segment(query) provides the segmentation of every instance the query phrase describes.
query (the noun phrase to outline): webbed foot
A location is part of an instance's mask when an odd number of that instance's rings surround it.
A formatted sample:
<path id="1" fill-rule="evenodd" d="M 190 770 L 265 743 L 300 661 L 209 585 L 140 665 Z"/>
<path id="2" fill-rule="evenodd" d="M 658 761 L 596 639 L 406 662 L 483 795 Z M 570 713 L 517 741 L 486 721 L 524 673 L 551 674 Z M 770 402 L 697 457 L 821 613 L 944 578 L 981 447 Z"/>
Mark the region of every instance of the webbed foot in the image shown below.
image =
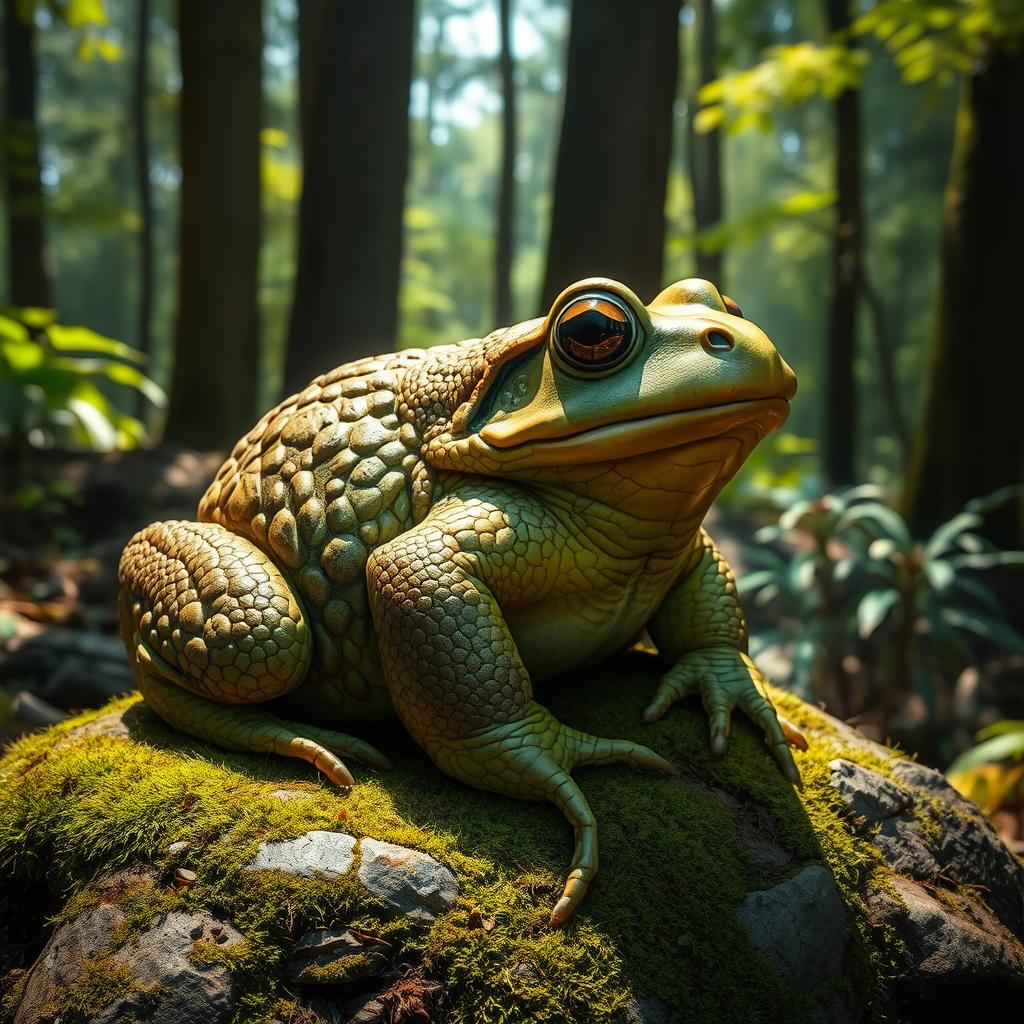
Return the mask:
<path id="1" fill-rule="evenodd" d="M 562 893 L 549 918 L 553 927 L 564 923 L 578 907 L 598 869 L 598 844 L 595 818 L 583 794 L 569 773 L 577 766 L 621 762 L 670 774 L 674 766 L 652 750 L 633 741 L 599 738 L 564 725 L 540 705 L 531 701 L 516 721 L 493 726 L 457 740 L 444 740 L 428 752 L 444 771 L 468 784 L 522 799 L 551 801 L 573 826 L 576 840 L 571 867 Z"/>

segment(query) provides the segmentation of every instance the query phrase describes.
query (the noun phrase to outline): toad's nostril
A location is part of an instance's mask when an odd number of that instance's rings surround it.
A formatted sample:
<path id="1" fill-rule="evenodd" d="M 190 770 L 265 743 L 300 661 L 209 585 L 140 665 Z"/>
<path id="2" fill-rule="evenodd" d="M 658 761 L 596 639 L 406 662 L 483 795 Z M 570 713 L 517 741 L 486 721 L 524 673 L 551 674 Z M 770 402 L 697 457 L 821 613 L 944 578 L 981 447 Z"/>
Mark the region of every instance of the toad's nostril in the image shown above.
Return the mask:
<path id="1" fill-rule="evenodd" d="M 705 329 L 701 334 L 701 342 L 705 349 L 710 352 L 722 352 L 731 350 L 735 344 L 733 336 L 727 331 L 719 327 Z"/>

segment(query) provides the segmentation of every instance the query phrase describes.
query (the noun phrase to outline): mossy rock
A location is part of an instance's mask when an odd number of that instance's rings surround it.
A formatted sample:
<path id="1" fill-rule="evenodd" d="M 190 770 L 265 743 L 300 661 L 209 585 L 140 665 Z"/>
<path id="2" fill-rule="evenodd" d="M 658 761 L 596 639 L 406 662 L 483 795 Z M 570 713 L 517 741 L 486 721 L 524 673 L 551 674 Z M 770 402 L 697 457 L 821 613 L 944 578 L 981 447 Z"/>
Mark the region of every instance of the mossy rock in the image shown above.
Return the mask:
<path id="1" fill-rule="evenodd" d="M 696 704 L 675 708 L 655 725 L 639 724 L 659 671 L 654 659 L 634 651 L 590 675 L 561 681 L 542 696 L 561 719 L 597 734 L 640 739 L 680 766 L 669 780 L 616 766 L 581 770 L 576 774 L 598 818 L 601 872 L 577 915 L 559 931 L 546 923 L 571 855 L 571 833 L 556 810 L 471 790 L 440 774 L 397 725 L 369 738 L 396 761 L 392 772 L 359 771 L 359 784 L 346 795 L 297 762 L 223 752 L 167 729 L 134 695 L 19 741 L 0 762 L 0 884 L 7 906 L 5 1015 L 20 1024 L 37 1021 L 167 1021 L 172 992 L 132 968 L 153 930 L 195 919 L 187 960 L 223 979 L 223 999 L 206 1019 L 238 1022 L 347 1020 L 362 1000 L 359 1021 L 433 1020 L 464 1024 L 528 1022 L 749 1021 L 883 1021 L 976 1015 L 979 998 L 995 1012 L 1024 998 L 1024 871 L 978 812 L 931 773 L 781 691 L 773 694 L 784 713 L 808 733 L 812 748 L 797 756 L 805 783 L 802 794 L 785 783 L 755 730 L 737 719 L 726 757 L 708 754 L 705 716 Z M 341 832 L 423 851 L 454 872 L 460 886 L 453 906 L 428 926 L 397 913 L 357 883 L 356 872 L 308 878 L 246 868 L 264 844 L 296 838 L 311 831 Z M 317 983 L 294 982 L 293 950 L 319 929 L 340 929 L 375 945 L 375 955 L 304 975 Z M 51 948 L 110 906 L 104 940 L 79 957 L 79 973 L 46 1001 L 47 958 L 23 974 L 50 935 Z M 223 928 L 244 938 L 217 944 Z M 19 1009 L 26 988 L 36 994 Z"/>

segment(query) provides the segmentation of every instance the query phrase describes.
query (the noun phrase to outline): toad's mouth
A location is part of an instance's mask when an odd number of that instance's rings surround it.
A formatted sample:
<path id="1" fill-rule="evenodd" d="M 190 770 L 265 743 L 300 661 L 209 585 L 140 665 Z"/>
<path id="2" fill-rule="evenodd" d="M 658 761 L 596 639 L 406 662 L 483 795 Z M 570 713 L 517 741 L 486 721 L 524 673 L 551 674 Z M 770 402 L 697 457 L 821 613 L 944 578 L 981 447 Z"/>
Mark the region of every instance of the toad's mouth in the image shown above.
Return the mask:
<path id="1" fill-rule="evenodd" d="M 618 460 L 707 441 L 733 431 L 748 433 L 751 448 L 764 436 L 782 425 L 789 413 L 789 401 L 783 397 L 746 400 L 702 408 L 659 414 L 629 421 L 607 424 L 566 436 L 534 440 L 505 447 L 488 443 L 488 448 L 505 465 L 511 467 L 520 462 L 533 466 L 595 463 L 614 459 Z M 488 442 L 486 427 L 480 433 L 481 440 Z"/>

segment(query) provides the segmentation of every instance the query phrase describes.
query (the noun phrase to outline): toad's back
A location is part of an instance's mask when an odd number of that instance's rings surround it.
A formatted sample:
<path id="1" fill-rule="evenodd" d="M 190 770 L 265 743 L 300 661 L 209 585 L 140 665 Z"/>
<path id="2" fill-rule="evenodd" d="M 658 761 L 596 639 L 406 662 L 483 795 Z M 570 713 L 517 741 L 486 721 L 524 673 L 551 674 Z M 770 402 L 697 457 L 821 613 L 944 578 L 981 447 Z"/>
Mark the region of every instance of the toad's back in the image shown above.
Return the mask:
<path id="1" fill-rule="evenodd" d="M 421 440 L 415 427 L 396 416 L 396 399 L 404 369 L 423 361 L 424 351 L 412 350 L 348 364 L 324 375 L 265 415 L 234 449 L 199 504 L 199 519 L 243 536 L 272 559 L 301 601 L 312 640 L 311 666 L 303 684 L 303 704 L 313 700 L 317 707 L 355 720 L 374 717 L 389 710 L 366 597 L 365 564 L 371 550 L 408 529 L 429 505 L 433 475 L 419 455 Z"/>

